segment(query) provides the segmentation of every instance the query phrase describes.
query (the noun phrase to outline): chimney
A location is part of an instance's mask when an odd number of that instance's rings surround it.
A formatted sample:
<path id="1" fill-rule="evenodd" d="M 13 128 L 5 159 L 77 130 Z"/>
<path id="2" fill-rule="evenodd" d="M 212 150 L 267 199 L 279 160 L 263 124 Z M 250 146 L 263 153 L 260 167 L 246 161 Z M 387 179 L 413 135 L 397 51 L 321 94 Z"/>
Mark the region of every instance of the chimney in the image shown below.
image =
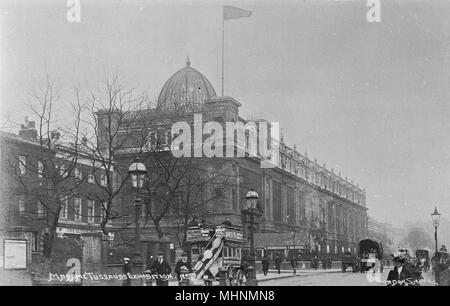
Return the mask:
<path id="1" fill-rule="evenodd" d="M 19 136 L 29 140 L 36 141 L 37 139 L 37 131 L 35 127 L 35 122 L 33 121 L 29 121 L 27 115 L 25 118 L 25 124 L 21 124 L 21 128 L 19 131 Z"/>

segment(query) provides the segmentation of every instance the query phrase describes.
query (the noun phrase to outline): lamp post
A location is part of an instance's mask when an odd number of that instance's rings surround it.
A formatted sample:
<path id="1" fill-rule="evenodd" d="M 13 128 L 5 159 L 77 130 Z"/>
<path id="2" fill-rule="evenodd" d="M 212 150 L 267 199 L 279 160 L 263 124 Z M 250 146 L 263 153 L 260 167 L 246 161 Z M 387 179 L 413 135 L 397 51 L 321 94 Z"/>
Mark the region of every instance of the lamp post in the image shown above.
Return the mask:
<path id="1" fill-rule="evenodd" d="M 437 229 L 439 225 L 440 217 L 441 214 L 438 211 L 436 206 L 435 209 L 433 213 L 431 214 L 433 225 L 435 229 L 435 276 L 436 283 L 439 285 L 439 272 L 440 274 L 439 267 L 439 259 L 438 248 L 437 233 Z"/>
<path id="2" fill-rule="evenodd" d="M 136 191 L 135 200 L 135 249 L 133 261 L 133 265 L 139 268 L 143 268 L 143 264 L 141 254 L 140 236 L 141 232 L 140 226 L 141 208 L 141 200 L 139 196 L 139 193 L 143 186 L 146 176 L 148 172 L 145 166 L 139 159 L 135 159 L 135 160 L 129 167 L 128 172 L 131 178 L 132 188 Z"/>
<path id="3" fill-rule="evenodd" d="M 257 205 L 259 197 L 258 193 L 252 189 L 246 194 L 246 208 L 242 212 L 244 217 L 248 216 L 250 220 L 249 232 L 250 244 L 250 257 L 248 270 L 247 286 L 257 286 L 256 274 L 255 265 L 255 261 L 256 257 L 254 243 L 254 233 L 255 217 L 260 217 L 260 211 L 257 210 Z M 247 218 L 245 218 L 245 223 L 247 223 Z"/>

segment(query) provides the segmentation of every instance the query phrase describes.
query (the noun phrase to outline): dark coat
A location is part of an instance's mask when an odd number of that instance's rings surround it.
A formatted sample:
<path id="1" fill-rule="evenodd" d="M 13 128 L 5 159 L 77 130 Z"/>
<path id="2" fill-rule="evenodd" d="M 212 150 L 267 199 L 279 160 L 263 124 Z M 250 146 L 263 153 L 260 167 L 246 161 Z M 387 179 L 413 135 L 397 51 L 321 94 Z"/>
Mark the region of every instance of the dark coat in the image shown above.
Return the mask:
<path id="1" fill-rule="evenodd" d="M 184 263 L 181 259 L 176 263 L 175 270 L 176 275 L 177 273 L 178 279 L 180 282 L 181 280 L 181 271 L 182 267 L 184 267 L 189 271 L 185 273 L 190 273 L 192 269 L 191 267 L 191 263 L 189 259 L 185 262 Z"/>
<path id="2" fill-rule="evenodd" d="M 169 264 L 166 260 L 163 260 L 160 264 L 158 260 L 155 260 L 151 268 L 153 274 L 167 275 L 171 273 L 172 270 Z"/>
<path id="3" fill-rule="evenodd" d="M 282 259 L 280 258 L 282 257 L 277 256 L 275 259 L 275 264 L 277 268 L 280 267 Z"/>
<path id="4" fill-rule="evenodd" d="M 412 281 L 412 280 L 410 275 L 405 267 L 404 266 L 400 274 L 399 275 L 397 267 L 393 267 L 395 268 L 389 272 L 387 279 L 387 285 L 390 286 L 405 286 L 409 284 L 407 283 Z"/>
<path id="5" fill-rule="evenodd" d="M 297 265 L 297 260 L 296 259 L 292 257 L 290 261 L 292 267 L 295 268 Z"/>
<path id="6" fill-rule="evenodd" d="M 270 262 L 269 264 L 269 259 L 267 258 L 263 258 L 262 261 L 262 266 L 263 270 L 268 270 L 269 268 Z"/>
<path id="7" fill-rule="evenodd" d="M 131 265 L 128 263 L 127 263 L 123 265 L 123 269 L 122 270 L 123 272 L 126 276 L 126 278 L 123 282 L 123 286 L 131 286 L 131 280 L 128 274 L 128 273 L 132 274 Z"/>
<path id="8" fill-rule="evenodd" d="M 156 285 L 159 286 L 168 286 L 168 280 L 167 276 L 170 275 L 172 270 L 168 262 L 164 260 L 160 264 L 158 260 L 155 260 L 155 261 L 152 266 L 151 270 L 153 274 L 159 275 L 161 276 L 156 279 Z"/>

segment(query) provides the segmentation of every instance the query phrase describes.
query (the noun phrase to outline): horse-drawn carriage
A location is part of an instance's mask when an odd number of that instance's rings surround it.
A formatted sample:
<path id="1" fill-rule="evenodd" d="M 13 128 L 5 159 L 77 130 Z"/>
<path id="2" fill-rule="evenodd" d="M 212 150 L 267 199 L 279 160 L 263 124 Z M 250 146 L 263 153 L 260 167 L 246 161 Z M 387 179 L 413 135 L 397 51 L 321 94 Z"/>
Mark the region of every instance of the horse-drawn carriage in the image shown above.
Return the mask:
<path id="1" fill-rule="evenodd" d="M 357 257 L 351 254 L 352 253 L 348 251 L 342 256 L 341 261 L 341 269 L 344 274 L 349 266 L 350 267 L 352 268 L 352 272 L 359 272 L 360 268 L 360 262 Z"/>
<path id="2" fill-rule="evenodd" d="M 193 274 L 191 281 L 192 285 L 211 285 L 218 279 L 220 270 L 225 274 L 226 285 L 242 285 L 245 278 L 245 271 L 242 261 L 242 247 L 244 243 L 244 237 L 242 227 L 236 226 L 219 225 L 205 228 L 198 226 L 189 227 L 187 230 L 187 238 L 188 248 L 192 262 L 194 263 Z"/>
<path id="3" fill-rule="evenodd" d="M 363 272 L 368 271 L 371 269 L 375 269 L 379 271 L 379 272 L 383 272 L 383 248 L 381 243 L 370 239 L 360 240 L 359 247 L 359 253 L 358 253 L 360 260 L 360 271 Z"/>

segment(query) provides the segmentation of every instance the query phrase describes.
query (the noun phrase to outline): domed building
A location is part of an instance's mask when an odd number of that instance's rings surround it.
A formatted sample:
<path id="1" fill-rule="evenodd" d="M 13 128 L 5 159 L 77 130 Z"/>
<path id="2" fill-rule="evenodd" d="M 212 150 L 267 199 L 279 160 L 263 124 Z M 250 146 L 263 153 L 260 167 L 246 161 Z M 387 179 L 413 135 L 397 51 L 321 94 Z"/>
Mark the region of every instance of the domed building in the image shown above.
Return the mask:
<path id="1" fill-rule="evenodd" d="M 174 122 L 185 122 L 192 128 L 189 137 L 193 138 L 200 130 L 202 143 L 201 155 L 211 132 L 204 132 L 205 122 L 220 122 L 225 135 L 227 123 L 246 123 L 250 122 L 239 115 L 240 103 L 232 97 L 218 96 L 210 81 L 201 73 L 192 67 L 188 58 L 185 66 L 173 74 L 163 85 L 155 108 L 110 116 L 114 121 L 109 126 L 123 125 L 118 132 L 126 145 L 114 144 L 121 149 L 116 152 L 116 169 L 123 182 L 127 177 L 128 166 L 137 155 L 144 162 L 149 171 L 149 190 L 141 191 L 144 203 L 141 224 L 145 224 L 142 234 L 147 241 L 160 241 L 162 236 L 167 237 L 174 248 L 182 248 L 183 237 L 186 233 L 187 221 L 191 221 L 194 215 L 210 224 L 219 224 L 229 217 L 233 225 L 244 225 L 241 211 L 245 208 L 247 192 L 253 188 L 259 195 L 259 205 L 264 211 L 254 240 L 259 256 L 266 252 L 270 257 L 278 252 L 285 252 L 288 257 L 307 250 L 337 258 L 349 250 L 356 255 L 359 240 L 367 237 L 367 212 L 364 189 L 308 157 L 306 153 L 300 153 L 295 146 L 290 147 L 281 139 L 276 154 L 278 158 L 274 167 L 266 168 L 262 166 L 260 155 L 250 155 L 248 143 L 238 145 L 247 153 L 242 157 L 210 157 L 192 155 L 189 160 L 191 167 L 205 170 L 204 175 L 197 174 L 173 188 L 169 186 L 173 179 L 190 172 L 180 171 L 184 164 L 171 153 L 172 129 Z M 130 184 L 124 184 L 120 200 L 121 207 L 119 216 L 129 216 L 117 229 L 123 232 L 125 227 L 128 236 L 120 239 L 131 242 L 134 234 L 135 194 Z M 194 114 L 201 115 L 202 124 L 199 129 L 192 125 Z M 105 130 L 99 130 L 99 146 L 107 146 L 101 142 L 106 139 Z M 105 116 L 97 120 L 107 124 L 109 119 Z M 175 161 L 161 168 L 161 163 Z M 260 119 L 251 123 L 258 123 L 268 120 Z M 218 176 L 222 176 L 222 181 L 215 181 Z M 155 181 L 156 177 L 164 180 L 164 182 Z M 104 116 L 100 111 L 96 116 Z M 181 189 L 195 186 L 189 190 Z M 178 164 L 180 168 L 171 168 Z M 159 163 L 153 162 L 156 157 Z M 168 195 L 173 196 L 167 200 Z"/>
<path id="2" fill-rule="evenodd" d="M 156 108 L 164 110 L 173 110 L 186 106 L 190 108 L 197 109 L 206 101 L 217 96 L 213 87 L 209 80 L 202 74 L 192 67 L 188 57 L 185 67 L 179 70 L 166 81 L 159 95 Z"/>

